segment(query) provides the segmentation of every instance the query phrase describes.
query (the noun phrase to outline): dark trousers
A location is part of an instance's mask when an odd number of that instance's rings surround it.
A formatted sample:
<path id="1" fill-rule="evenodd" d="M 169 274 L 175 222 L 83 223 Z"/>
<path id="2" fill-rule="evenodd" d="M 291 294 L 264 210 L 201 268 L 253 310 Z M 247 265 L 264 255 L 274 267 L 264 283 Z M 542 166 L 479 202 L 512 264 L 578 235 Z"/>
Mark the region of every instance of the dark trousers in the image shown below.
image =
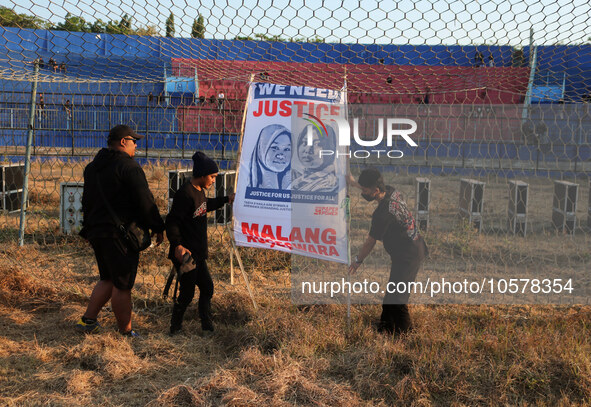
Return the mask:
<path id="1" fill-rule="evenodd" d="M 426 246 L 422 238 L 419 238 L 408 247 L 403 250 L 391 254 L 392 265 L 389 280 L 390 285 L 394 285 L 400 282 L 404 282 L 407 288 L 409 283 L 415 281 L 418 272 L 427 252 Z M 408 331 L 412 328 L 411 320 L 409 310 L 407 305 L 410 295 L 409 289 L 405 293 L 391 292 L 387 292 L 384 298 L 380 323 L 381 329 L 390 332 L 400 333 Z"/>
<path id="2" fill-rule="evenodd" d="M 214 285 L 205 260 L 196 260 L 196 268 L 182 275 L 179 280 L 179 294 L 175 306 L 183 313 L 194 298 L 195 290 L 196 285 L 199 289 L 198 311 L 201 318 L 210 318 L 211 310 L 211 301 L 214 291 Z"/>

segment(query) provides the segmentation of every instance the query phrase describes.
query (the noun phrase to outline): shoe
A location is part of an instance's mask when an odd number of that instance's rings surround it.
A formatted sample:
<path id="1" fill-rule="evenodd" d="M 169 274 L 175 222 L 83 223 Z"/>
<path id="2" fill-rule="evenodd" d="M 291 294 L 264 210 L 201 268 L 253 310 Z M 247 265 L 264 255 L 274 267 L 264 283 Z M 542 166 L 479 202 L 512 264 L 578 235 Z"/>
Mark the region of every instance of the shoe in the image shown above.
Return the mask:
<path id="1" fill-rule="evenodd" d="M 378 333 L 390 335 L 394 334 L 394 330 L 395 330 L 393 325 L 385 322 L 381 321 L 377 323 L 377 325 L 376 329 Z"/>
<path id="2" fill-rule="evenodd" d="M 211 306 L 209 302 L 208 303 L 199 305 L 199 314 L 201 322 L 202 330 L 212 332 L 214 331 L 214 327 L 212 319 Z"/>
<path id="3" fill-rule="evenodd" d="M 201 321 L 202 330 L 205 332 L 207 331 L 209 332 L 213 332 L 214 330 L 214 326 L 211 318 L 207 317 L 203 318 L 202 316 Z"/>
<path id="4" fill-rule="evenodd" d="M 179 335 L 183 333 L 182 329 L 181 328 L 175 329 L 174 330 L 171 326 L 169 333 L 170 338 L 171 337 Z"/>
<path id="5" fill-rule="evenodd" d="M 94 321 L 93 323 L 84 323 L 81 317 L 76 324 L 75 327 L 78 331 L 85 333 L 96 333 L 100 332 L 102 328 L 98 321 Z"/>
<path id="6" fill-rule="evenodd" d="M 127 332 L 121 333 L 122 336 L 127 337 L 133 338 L 140 339 L 141 337 L 137 332 L 132 329 L 133 330 L 131 330 Z"/>
<path id="7" fill-rule="evenodd" d="M 180 332 L 182 328 L 183 316 L 186 309 L 176 304 L 174 304 L 172 312 L 170 330 L 170 336 L 174 335 Z"/>

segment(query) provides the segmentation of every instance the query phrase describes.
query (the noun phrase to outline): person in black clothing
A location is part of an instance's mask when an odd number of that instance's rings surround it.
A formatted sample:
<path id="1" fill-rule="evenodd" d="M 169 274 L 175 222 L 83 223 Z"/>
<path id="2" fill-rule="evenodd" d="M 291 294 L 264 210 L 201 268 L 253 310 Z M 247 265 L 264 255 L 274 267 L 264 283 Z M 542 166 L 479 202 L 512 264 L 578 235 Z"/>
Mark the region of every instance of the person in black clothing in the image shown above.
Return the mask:
<path id="1" fill-rule="evenodd" d="M 194 163 L 192 179 L 187 182 L 175 193 L 171 209 L 166 219 L 166 226 L 167 236 L 170 242 L 170 248 L 169 257 L 178 271 L 185 255 L 189 254 L 192 258 L 196 267 L 188 272 L 181 274 L 178 278 L 180 288 L 179 295 L 173 306 L 170 333 L 174 334 L 180 331 L 182 326 L 183 316 L 195 293 L 195 285 L 199 286 L 200 294 L 198 304 L 198 310 L 203 331 L 214 331 L 211 313 L 211 299 L 213 295 L 214 285 L 206 263 L 208 256 L 207 227 L 207 220 L 206 213 L 221 208 L 224 204 L 233 202 L 234 194 L 225 197 L 211 198 L 206 198 L 205 192 L 214 182 L 219 170 L 217 164 L 202 152 L 196 152 L 192 158 Z"/>
<path id="2" fill-rule="evenodd" d="M 66 113 L 67 118 L 70 119 L 72 114 L 71 109 L 72 108 L 71 101 L 68 99 L 67 99 L 63 106 L 64 106 L 64 110 Z"/>
<path id="3" fill-rule="evenodd" d="M 79 330 L 86 332 L 96 332 L 101 329 L 97 321 L 98 313 L 110 299 L 119 330 L 123 335 L 138 336 L 131 328 L 131 315 L 132 311 L 131 292 L 137 272 L 139 253 L 131 251 L 125 244 L 105 203 L 107 202 L 123 224 L 133 221 L 151 230 L 152 235 L 157 234 L 156 243 L 160 244 L 163 240 L 164 223 L 150 191 L 144 172 L 134 158 L 137 141 L 145 136 L 136 133 L 127 125 L 117 125 L 109 131 L 108 147 L 100 150 L 92 162 L 87 165 L 84 171 L 84 185 L 82 201 L 82 209 L 84 214 L 83 227 L 80 234 L 89 241 L 94 251 L 99 269 L 100 279 L 93 290 L 86 311 L 76 325 Z"/>
<path id="4" fill-rule="evenodd" d="M 483 53 L 478 51 L 477 51 L 474 58 L 476 68 L 477 67 L 481 67 L 485 66 L 484 57 Z"/>
<path id="5" fill-rule="evenodd" d="M 375 169 L 364 169 L 359 177 L 358 182 L 362 189 L 362 197 L 368 201 L 378 200 L 378 206 L 373 214 L 369 234 L 349 270 L 351 273 L 355 273 L 362 262 L 370 253 L 378 240 L 381 240 L 392 261 L 389 282 L 394 283 L 403 282 L 408 283 L 414 281 L 421 265 L 427 253 L 427 247 L 419 232 L 418 227 L 411 213 L 399 192 L 390 186 L 385 186 L 383 179 L 379 171 Z M 408 306 L 409 293 L 387 293 L 384 298 L 381 317 L 378 327 L 379 332 L 400 334 L 409 331 L 412 327 Z"/>
<path id="6" fill-rule="evenodd" d="M 54 71 L 56 71 L 58 66 L 57 62 L 51 57 L 48 62 L 48 67 L 54 69 Z"/>
<path id="7" fill-rule="evenodd" d="M 426 89 L 422 99 L 421 100 L 421 104 L 427 105 L 430 104 L 430 87 L 426 87 Z"/>
<path id="8" fill-rule="evenodd" d="M 45 112 L 45 106 L 44 95 L 42 92 L 39 96 L 39 99 L 37 103 L 37 107 L 39 115 L 39 118 L 43 117 L 47 117 L 47 116 Z"/>

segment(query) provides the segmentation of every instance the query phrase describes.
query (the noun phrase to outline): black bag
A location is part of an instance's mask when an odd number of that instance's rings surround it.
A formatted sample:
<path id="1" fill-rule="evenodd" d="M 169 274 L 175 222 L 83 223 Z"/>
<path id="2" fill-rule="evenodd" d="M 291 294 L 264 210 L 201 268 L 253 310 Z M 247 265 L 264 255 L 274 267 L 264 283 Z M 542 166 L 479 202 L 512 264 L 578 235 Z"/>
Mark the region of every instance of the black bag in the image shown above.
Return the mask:
<path id="1" fill-rule="evenodd" d="M 99 177 L 97 173 L 97 186 L 104 203 L 120 234 L 123 242 L 128 249 L 134 252 L 140 252 L 148 248 L 151 244 L 151 235 L 149 229 L 139 225 L 134 221 L 124 225 L 120 220 L 105 197 L 102 188 Z"/>
<path id="2" fill-rule="evenodd" d="M 130 222 L 129 224 L 120 226 L 119 229 L 122 235 L 124 241 L 128 248 L 135 252 L 139 252 L 144 250 L 148 248 L 151 244 L 151 236 L 149 230 L 144 228 L 140 226 L 135 222 Z"/>

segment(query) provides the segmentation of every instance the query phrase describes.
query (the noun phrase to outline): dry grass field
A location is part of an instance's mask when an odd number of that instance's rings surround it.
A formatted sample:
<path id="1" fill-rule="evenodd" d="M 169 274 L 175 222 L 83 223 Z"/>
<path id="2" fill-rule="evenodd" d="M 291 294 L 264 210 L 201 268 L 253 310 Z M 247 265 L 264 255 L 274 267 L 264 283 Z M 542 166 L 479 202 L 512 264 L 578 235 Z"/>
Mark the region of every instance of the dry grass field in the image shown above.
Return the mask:
<path id="1" fill-rule="evenodd" d="M 94 335 L 79 335 L 72 327 L 84 310 L 97 273 L 91 249 L 82 239 L 59 235 L 59 182 L 80 180 L 84 163 L 43 162 L 34 164 L 25 247 L 16 246 L 18 216 L 1 214 L 0 251 L 0 406 L 358 406 L 515 406 L 591 406 L 591 307 L 588 300 L 579 305 L 411 305 L 415 329 L 403 338 L 380 335 L 371 327 L 381 311 L 379 305 L 354 305 L 348 321 L 345 305 L 292 305 L 289 256 L 278 252 L 240 248 L 240 252 L 253 287 L 259 310 L 255 312 L 242 279 L 237 274 L 235 286 L 230 284 L 228 236 L 222 229 L 210 228 L 211 253 L 210 266 L 217 287 L 212 304 L 217 329 L 211 337 L 202 335 L 194 303 L 188 312 L 184 334 L 172 338 L 167 335 L 171 304 L 159 297 L 169 268 L 165 245 L 143 252 L 134 297 L 134 327 L 144 337 L 136 341 L 116 335 L 114 318 L 107 308 L 99 317 L 105 332 Z M 484 232 L 480 235 L 457 225 L 457 200 L 460 177 L 432 177 L 432 226 L 426 235 L 431 254 L 424 267 L 431 272 L 487 266 L 491 272 L 523 267 L 542 274 L 564 269 L 584 279 L 590 278 L 590 236 L 580 227 L 573 238 L 554 233 L 550 226 L 552 183 L 549 179 L 529 179 L 531 233 L 525 239 L 504 233 L 507 199 L 506 179 L 490 177 L 486 180 Z M 146 174 L 163 214 L 166 209 L 166 171 L 175 164 L 147 165 Z M 371 210 L 362 206 L 356 191 L 352 194 L 353 253 L 366 232 Z M 389 174 L 386 178 L 407 196 L 410 207 L 414 207 L 414 176 Z M 581 181 L 578 219 L 586 222 L 587 185 Z"/>

